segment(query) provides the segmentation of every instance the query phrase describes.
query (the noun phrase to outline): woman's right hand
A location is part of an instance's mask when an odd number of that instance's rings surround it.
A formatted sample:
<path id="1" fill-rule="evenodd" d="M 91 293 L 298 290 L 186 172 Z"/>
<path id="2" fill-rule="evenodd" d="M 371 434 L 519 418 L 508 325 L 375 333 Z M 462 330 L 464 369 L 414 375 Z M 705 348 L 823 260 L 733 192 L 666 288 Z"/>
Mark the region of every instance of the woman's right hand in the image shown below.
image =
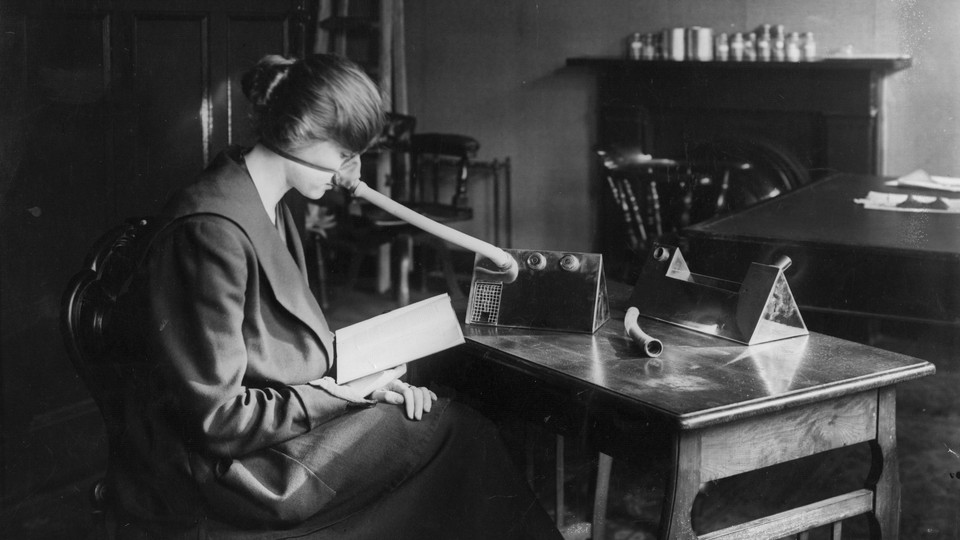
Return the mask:
<path id="1" fill-rule="evenodd" d="M 384 387 L 373 392 L 370 397 L 377 401 L 397 405 L 405 405 L 406 415 L 410 420 L 418 420 L 422 419 L 423 414 L 431 411 L 433 403 L 438 399 L 437 395 L 426 387 L 415 387 L 396 378 Z"/>

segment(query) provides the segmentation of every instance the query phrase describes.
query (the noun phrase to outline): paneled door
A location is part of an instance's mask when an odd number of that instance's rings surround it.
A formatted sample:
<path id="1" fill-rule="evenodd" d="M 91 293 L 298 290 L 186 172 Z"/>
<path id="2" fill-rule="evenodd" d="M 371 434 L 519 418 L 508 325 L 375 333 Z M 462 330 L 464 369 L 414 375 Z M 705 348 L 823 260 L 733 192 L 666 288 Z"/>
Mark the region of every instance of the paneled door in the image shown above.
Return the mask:
<path id="1" fill-rule="evenodd" d="M 2 501 L 5 506 L 36 490 L 95 472 L 106 462 L 105 438 L 98 412 L 73 371 L 62 345 L 58 327 L 60 297 L 71 275 L 79 269 L 84 256 L 98 236 L 127 217 L 154 214 L 170 191 L 188 183 L 226 144 L 251 142 L 247 122 L 250 110 L 238 83 L 243 72 L 265 53 L 298 54 L 308 50 L 315 8 L 310 0 L 6 0 L 0 8 L 0 266 L 0 452 Z"/>

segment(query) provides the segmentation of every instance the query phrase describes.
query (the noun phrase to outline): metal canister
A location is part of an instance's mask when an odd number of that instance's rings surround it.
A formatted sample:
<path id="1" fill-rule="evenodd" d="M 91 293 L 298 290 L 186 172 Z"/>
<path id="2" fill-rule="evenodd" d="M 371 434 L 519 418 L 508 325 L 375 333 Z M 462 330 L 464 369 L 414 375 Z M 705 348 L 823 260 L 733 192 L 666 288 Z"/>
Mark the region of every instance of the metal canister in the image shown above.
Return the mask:
<path id="1" fill-rule="evenodd" d="M 697 31 L 696 45 L 694 59 L 700 61 L 712 61 L 714 58 L 714 36 L 712 28 L 701 27 Z"/>
<path id="2" fill-rule="evenodd" d="M 668 60 L 681 61 L 685 59 L 685 28 L 669 28 L 663 31 L 662 48 L 663 59 Z"/>
<path id="3" fill-rule="evenodd" d="M 713 32 L 711 28 L 694 26 L 687 29 L 686 33 L 685 56 L 687 60 L 700 61 L 708 61 L 713 59 Z"/>
<path id="4" fill-rule="evenodd" d="M 685 36 L 685 60 L 696 60 L 697 43 L 700 27 L 698 26 L 694 26 L 686 29 Z"/>

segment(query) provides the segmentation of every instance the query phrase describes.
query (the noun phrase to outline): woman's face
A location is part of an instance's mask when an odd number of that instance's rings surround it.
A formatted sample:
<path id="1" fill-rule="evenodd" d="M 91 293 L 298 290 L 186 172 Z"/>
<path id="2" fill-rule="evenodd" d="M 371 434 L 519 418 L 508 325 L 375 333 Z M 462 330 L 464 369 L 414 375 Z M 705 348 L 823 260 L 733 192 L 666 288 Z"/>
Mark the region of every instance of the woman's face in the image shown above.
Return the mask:
<path id="1" fill-rule="evenodd" d="M 330 141 L 320 141 L 290 152 L 294 156 L 314 166 L 312 167 L 289 160 L 285 162 L 285 174 L 288 185 L 309 199 L 319 199 L 325 193 L 334 186 L 334 176 L 350 166 L 354 160 L 359 161 L 358 157 Z"/>

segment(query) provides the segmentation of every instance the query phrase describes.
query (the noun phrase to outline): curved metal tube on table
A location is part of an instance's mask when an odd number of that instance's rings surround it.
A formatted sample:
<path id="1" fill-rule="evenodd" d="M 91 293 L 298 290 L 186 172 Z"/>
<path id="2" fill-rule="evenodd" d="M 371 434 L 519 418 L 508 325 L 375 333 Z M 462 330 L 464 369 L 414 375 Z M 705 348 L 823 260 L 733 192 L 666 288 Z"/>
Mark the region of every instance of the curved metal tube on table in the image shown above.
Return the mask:
<path id="1" fill-rule="evenodd" d="M 627 309 L 624 319 L 624 325 L 627 336 L 633 340 L 644 352 L 648 357 L 657 357 L 663 352 L 663 345 L 661 341 L 650 336 L 641 330 L 637 322 L 639 314 L 639 309 L 635 307 L 631 307 Z"/>
<path id="2" fill-rule="evenodd" d="M 399 203 L 371 188 L 364 181 L 359 181 L 353 186 L 344 186 L 356 196 L 409 223 L 435 236 L 458 246 L 486 257 L 496 264 L 500 272 L 491 278 L 507 283 L 511 283 L 517 278 L 519 270 L 517 262 L 505 251 L 493 245 L 439 223 Z"/>

